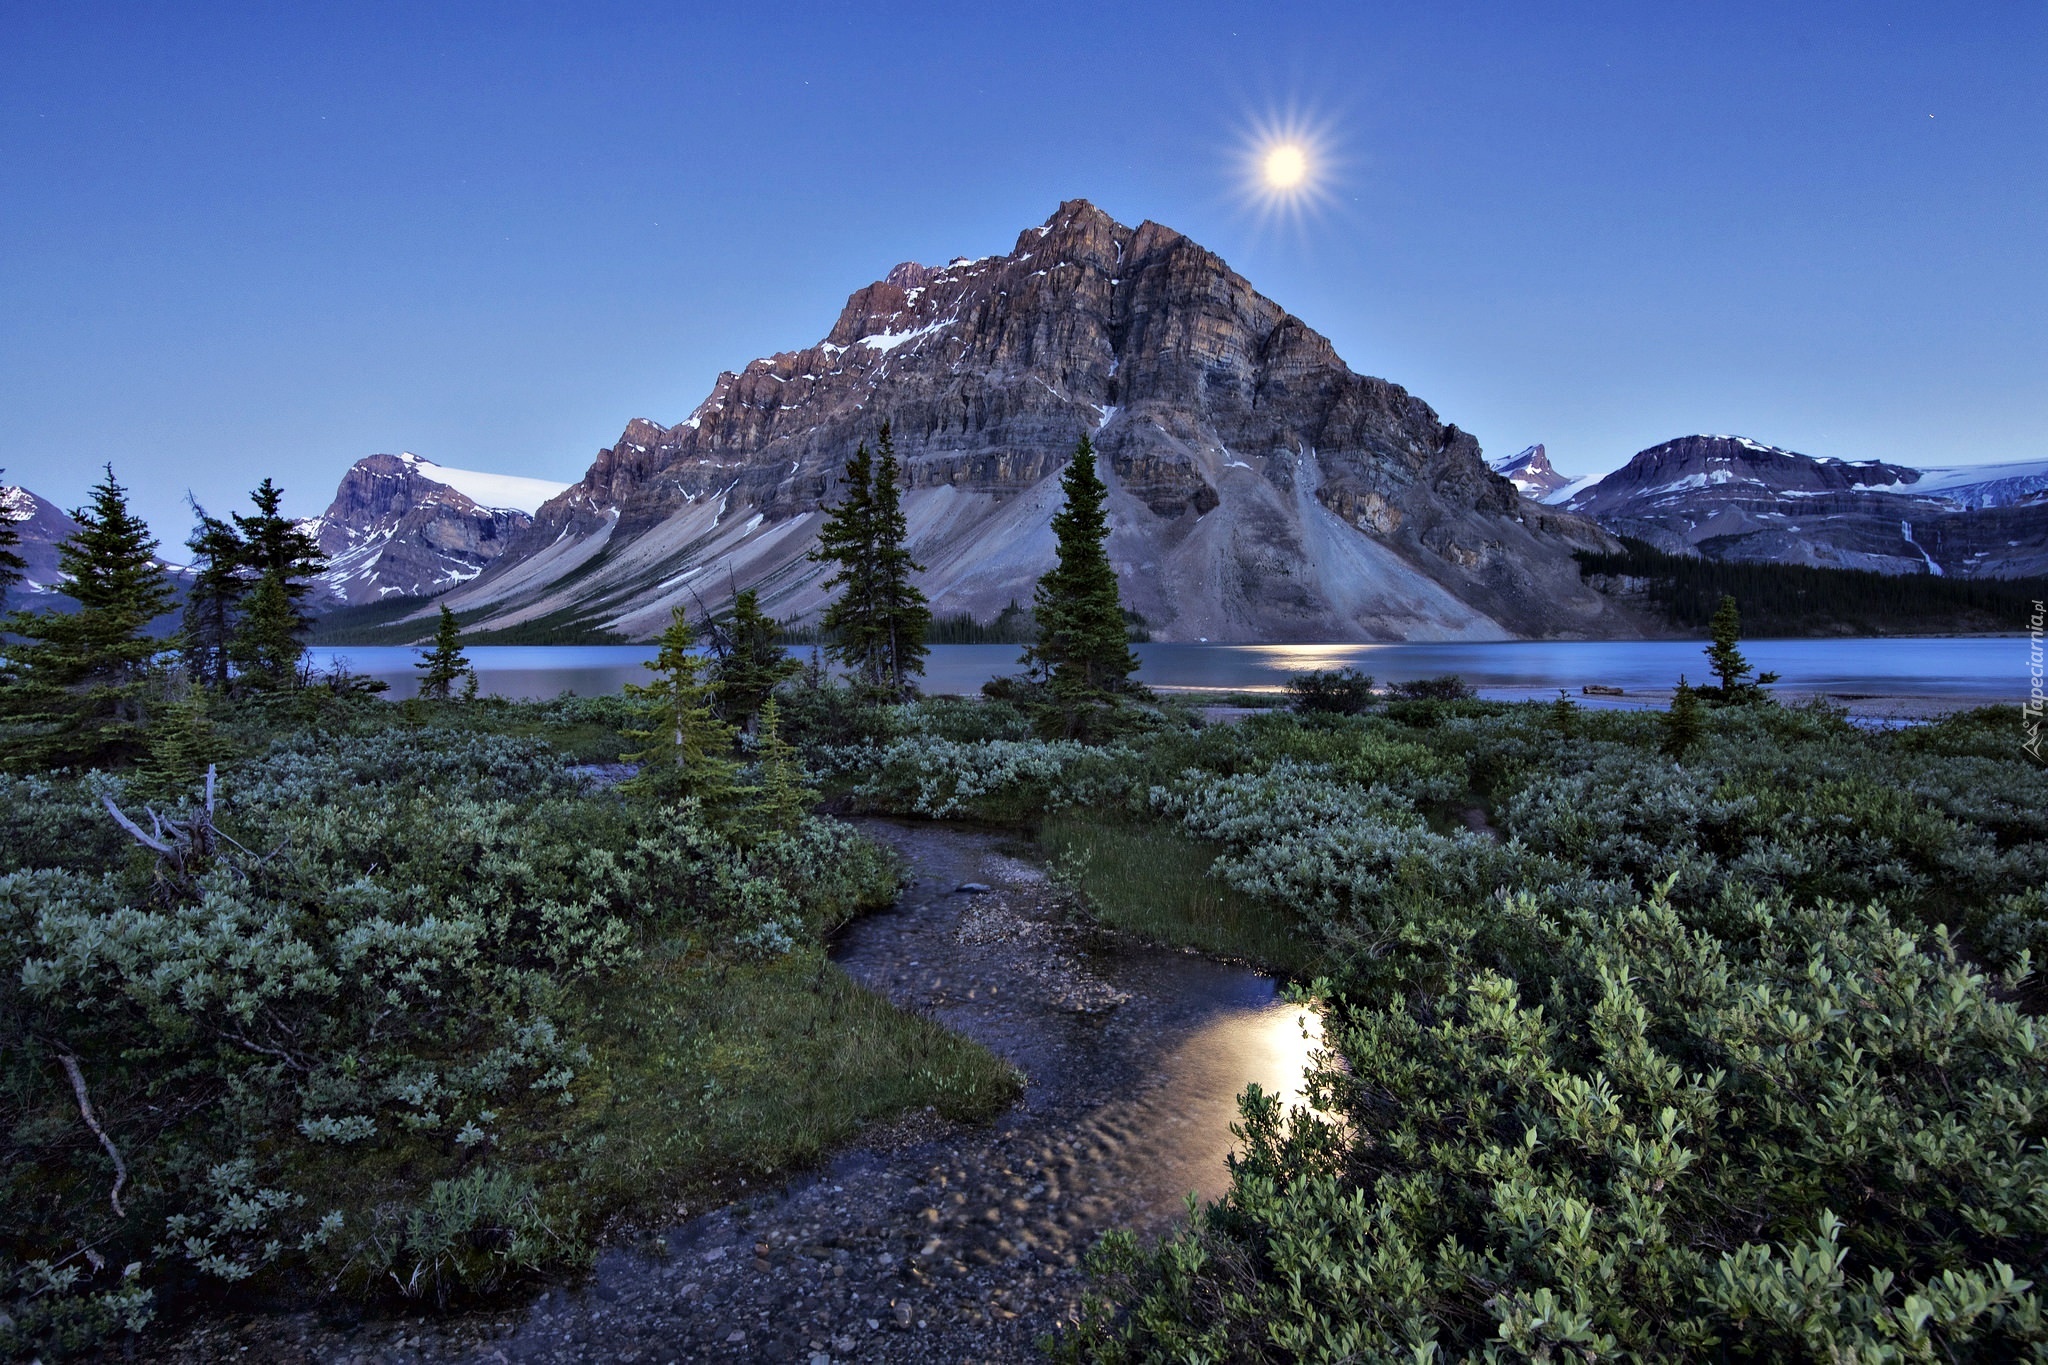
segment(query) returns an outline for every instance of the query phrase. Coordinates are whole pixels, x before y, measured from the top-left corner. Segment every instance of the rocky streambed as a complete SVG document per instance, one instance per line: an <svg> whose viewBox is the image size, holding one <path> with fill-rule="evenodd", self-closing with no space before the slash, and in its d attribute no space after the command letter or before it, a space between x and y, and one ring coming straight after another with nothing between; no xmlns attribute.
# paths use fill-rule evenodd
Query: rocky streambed
<svg viewBox="0 0 2048 1365"><path fill-rule="evenodd" d="M364 1322L346 1331L306 1317L206 1328L182 1342L184 1360L311 1359L332 1362L708 1361L891 1362L1019 1361L1036 1358L1035 1340L1070 1313L1085 1286L1078 1261L1099 1234L1117 1226L1156 1234L1184 1215L1186 1196L1215 1197L1225 1186L1236 1097L1249 1081L1292 1095L1312 1044L1313 1017L1280 1001L1275 981L1244 968L1133 942L1079 922L1033 860L1031 847L1002 834L948 826L867 820L865 831L901 851L913 879L893 908L849 925L833 955L852 976L907 1008L925 1011L1004 1056L1029 1078L1022 1100L992 1126L966 1130L917 1114L840 1155L827 1168L676 1227L655 1242L607 1252L581 1286L549 1291L521 1314L455 1321Z"/></svg>

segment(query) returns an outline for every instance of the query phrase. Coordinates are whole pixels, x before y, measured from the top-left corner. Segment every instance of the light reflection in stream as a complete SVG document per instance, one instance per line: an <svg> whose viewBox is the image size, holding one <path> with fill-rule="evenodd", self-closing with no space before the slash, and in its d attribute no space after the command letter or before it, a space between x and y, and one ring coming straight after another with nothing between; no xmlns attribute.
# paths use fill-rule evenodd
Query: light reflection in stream
<svg viewBox="0 0 2048 1365"><path fill-rule="evenodd" d="M1222 1197L1229 1185L1227 1155L1241 1148L1230 1127L1239 1121L1238 1098L1254 1082L1286 1107L1306 1105L1305 1072L1322 1041L1321 1021L1312 1010L1297 1004L1278 1003L1255 1010L1227 1013L1188 1037L1163 1061L1164 1082L1130 1098L1111 1102L1095 1118L1100 1127L1128 1134L1125 1147L1111 1158L1133 1183L1135 1222L1150 1224L1179 1215L1190 1190L1206 1201Z"/></svg>

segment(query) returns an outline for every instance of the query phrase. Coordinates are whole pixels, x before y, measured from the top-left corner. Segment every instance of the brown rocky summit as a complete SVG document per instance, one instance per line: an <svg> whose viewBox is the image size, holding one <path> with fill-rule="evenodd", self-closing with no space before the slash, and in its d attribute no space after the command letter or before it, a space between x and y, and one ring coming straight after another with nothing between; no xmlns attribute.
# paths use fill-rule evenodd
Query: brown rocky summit
<svg viewBox="0 0 2048 1365"><path fill-rule="evenodd" d="M721 374L698 409L673 427L639 419L451 602L459 610L488 608L487 626L574 623L644 639L659 630L673 604L716 603L751 585L779 617L811 617L824 603L820 569L804 558L852 448L889 419L907 476L906 510L935 611L992 617L1052 563L1057 474L1082 434L1093 435L1111 495L1111 553L1129 603L1162 639L1258 640L1467 639L1629 633L1607 602L1580 582L1570 551L1613 542L1589 520L1527 501L1483 462L1477 441L1396 384L1352 373L1324 337L1256 291L1211 251L1159 223L1127 227L1078 199L1020 235L1011 253L931 267L907 262L853 294L823 341Z"/></svg>

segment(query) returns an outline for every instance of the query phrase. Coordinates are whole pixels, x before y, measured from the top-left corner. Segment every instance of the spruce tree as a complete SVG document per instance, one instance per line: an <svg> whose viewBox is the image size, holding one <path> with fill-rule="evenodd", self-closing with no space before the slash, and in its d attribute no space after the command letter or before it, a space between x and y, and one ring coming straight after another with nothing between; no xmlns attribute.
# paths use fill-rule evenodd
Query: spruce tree
<svg viewBox="0 0 2048 1365"><path fill-rule="evenodd" d="M711 685L703 678L704 660L693 651L694 633L683 608L677 607L659 642L660 648L652 667L656 679L647 685L626 684L625 692L646 702L647 728L625 730L627 736L644 742L645 748L623 756L642 769L625 787L671 799L697 798L707 810L715 812L735 795L737 767L731 756L734 732L713 714Z"/></svg>
<svg viewBox="0 0 2048 1365"><path fill-rule="evenodd" d="M249 590L243 567L246 547L233 523L211 516L187 495L197 520L187 544L194 576L189 587L183 621L183 652L188 677L223 690L229 685L231 655L242 607Z"/></svg>
<svg viewBox="0 0 2048 1365"><path fill-rule="evenodd" d="M1705 651L1710 664L1710 670L1719 680L1723 695L1733 696L1752 669L1736 645L1740 637L1740 617L1734 596L1723 594L1709 626L1711 642Z"/></svg>
<svg viewBox="0 0 2048 1365"><path fill-rule="evenodd" d="M1741 636L1740 616L1736 600L1732 595L1723 594L1709 625L1711 642L1705 650L1712 672L1719 680L1719 693L1724 700L1735 700L1756 695L1758 688L1778 681L1776 673L1759 674L1753 682L1746 681L1753 668L1737 646Z"/></svg>
<svg viewBox="0 0 2048 1365"><path fill-rule="evenodd" d="M312 591L314 578L326 567L326 560L311 534L279 512L283 492L267 477L250 495L257 512L253 515L233 514L233 521L244 542L243 565L255 579L270 573L278 578L287 598L300 633L312 623L304 608L304 601Z"/></svg>
<svg viewBox="0 0 2048 1365"><path fill-rule="evenodd" d="M1681 759L1699 740L1703 733L1702 710L1696 692L1682 674L1671 705L1664 717L1662 751L1672 759Z"/></svg>
<svg viewBox="0 0 2048 1365"><path fill-rule="evenodd" d="M291 687L298 681L298 665L305 647L298 637L302 619L293 611L285 581L275 572L263 574L248 595L246 611L230 643L229 654L237 670L237 681L245 688L257 691L277 691Z"/></svg>
<svg viewBox="0 0 2048 1365"><path fill-rule="evenodd" d="M0 482L0 596L24 578L27 564L16 549L19 543L18 524L28 518L26 490L17 490ZM4 476L4 469L0 469L0 476Z"/></svg>
<svg viewBox="0 0 2048 1365"><path fill-rule="evenodd" d="M819 793L804 786L806 776L793 745L782 734L779 702L771 695L765 699L760 714L756 747L758 780L752 818L759 833L794 833L800 826L806 812Z"/></svg>
<svg viewBox="0 0 2048 1365"><path fill-rule="evenodd" d="M173 605L175 593L155 555L158 545L143 521L128 509L125 492L108 464L103 481L91 489L92 503L71 513L80 529L58 549L60 568L68 579L63 591L78 603L78 611L13 612L0 625L0 630L21 638L2 647L17 685L6 690L8 711L24 728L15 752L38 766L77 761L100 762L132 757L142 746L152 665L165 643L146 634L149 624Z"/></svg>
<svg viewBox="0 0 2048 1365"><path fill-rule="evenodd" d="M911 581L911 575L924 570L907 551L907 520L900 507L899 466L894 452L891 424L885 421L880 429L877 457L870 494L874 571L875 646L880 656L876 669L882 688L896 697L909 693L911 676L921 674L928 651L926 641L932 619L926 595Z"/></svg>
<svg viewBox="0 0 2048 1365"><path fill-rule="evenodd" d="M1121 694L1137 691L1131 677L1139 665L1132 651L1116 578L1105 549L1109 528L1104 507L1107 490L1096 471L1092 441L1084 434L1061 480L1066 502L1052 520L1059 555L1055 567L1039 579L1033 600L1038 640L1024 651L1024 662L1047 682L1070 734L1085 724L1085 712Z"/></svg>
<svg viewBox="0 0 2048 1365"><path fill-rule="evenodd" d="M719 716L729 723L750 731L776 686L799 671L800 665L780 643L775 622L760 610L755 589L738 591L729 628L730 645L712 673Z"/></svg>
<svg viewBox="0 0 2048 1365"><path fill-rule="evenodd" d="M443 700L449 699L457 682L468 678L470 686L464 695L473 695L474 670L461 647L457 618L445 603L440 606L434 645L415 665L421 675L418 687L418 696Z"/></svg>
<svg viewBox="0 0 2048 1365"><path fill-rule="evenodd" d="M247 681L253 686L273 688L290 686L297 680L299 661L304 652L303 637L312 621L303 604L326 561L310 534L279 512L283 492L267 477L250 495L256 510L253 515L233 514L232 521L243 543L240 562L244 576L254 581L240 634L230 650L237 662L249 670Z"/></svg>
<svg viewBox="0 0 2048 1365"><path fill-rule="evenodd" d="M211 721L208 689L191 686L182 698L165 706L151 726L148 738L148 753L142 765L147 789L154 793L175 797L189 793L202 779L208 767L229 757L230 746Z"/></svg>
<svg viewBox="0 0 2048 1365"><path fill-rule="evenodd" d="M868 448L863 441L845 467L846 492L821 529L817 546L808 555L811 560L838 566L823 586L842 590L820 619L821 631L831 636L830 653L869 686L878 685L877 662L875 544L873 521L873 464Z"/></svg>

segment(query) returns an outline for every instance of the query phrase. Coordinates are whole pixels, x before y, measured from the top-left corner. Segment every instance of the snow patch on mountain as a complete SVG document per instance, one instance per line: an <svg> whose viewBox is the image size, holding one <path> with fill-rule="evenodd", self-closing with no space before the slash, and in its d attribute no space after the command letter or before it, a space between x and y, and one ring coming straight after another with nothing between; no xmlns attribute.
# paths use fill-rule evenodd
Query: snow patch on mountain
<svg viewBox="0 0 2048 1365"><path fill-rule="evenodd" d="M416 469L422 477L455 489L483 508L516 510L531 515L544 503L569 487L569 483L528 477L446 467L412 453L404 451L398 458Z"/></svg>

